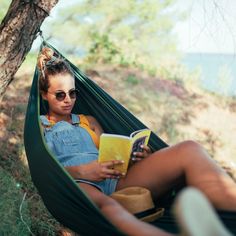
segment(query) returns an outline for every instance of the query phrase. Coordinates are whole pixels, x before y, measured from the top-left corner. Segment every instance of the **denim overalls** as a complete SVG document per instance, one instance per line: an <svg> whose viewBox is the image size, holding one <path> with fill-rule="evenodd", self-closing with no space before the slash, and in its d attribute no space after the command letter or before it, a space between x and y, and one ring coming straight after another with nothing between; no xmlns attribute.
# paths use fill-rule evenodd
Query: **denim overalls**
<svg viewBox="0 0 236 236"><path fill-rule="evenodd" d="M92 161L97 160L98 156L98 150L95 145L89 133L83 128L79 126L80 121L78 116L72 113L72 124L65 121L58 121L55 125L51 125L46 116L40 116L40 120L44 127L45 140L49 148L63 166L73 166L85 164L89 163ZM85 180L86 179L75 179L79 182L87 183L96 187L107 195L109 195L114 192L116 187L117 181L116 179L107 179L103 181L98 182Z"/></svg>

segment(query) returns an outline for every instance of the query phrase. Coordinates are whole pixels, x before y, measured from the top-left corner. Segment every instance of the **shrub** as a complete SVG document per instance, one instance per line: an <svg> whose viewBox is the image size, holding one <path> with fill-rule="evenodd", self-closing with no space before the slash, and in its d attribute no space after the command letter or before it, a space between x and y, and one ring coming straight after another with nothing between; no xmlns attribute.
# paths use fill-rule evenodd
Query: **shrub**
<svg viewBox="0 0 236 236"><path fill-rule="evenodd" d="M131 85L137 85L139 82L138 78L134 75L128 75L126 79L126 82Z"/></svg>

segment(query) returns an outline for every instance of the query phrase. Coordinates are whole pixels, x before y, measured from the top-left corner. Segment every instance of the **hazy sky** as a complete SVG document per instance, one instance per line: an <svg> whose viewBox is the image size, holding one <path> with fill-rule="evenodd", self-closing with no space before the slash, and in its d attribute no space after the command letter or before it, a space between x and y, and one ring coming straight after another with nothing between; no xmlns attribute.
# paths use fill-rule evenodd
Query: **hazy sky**
<svg viewBox="0 0 236 236"><path fill-rule="evenodd" d="M179 50L186 52L199 52L222 53L236 53L236 0L177 0L177 4L176 6L179 11L187 10L187 19L183 22L177 23L175 29L175 33L177 34L178 40ZM45 20L44 25L47 24L46 22L54 17L57 10L59 8L72 3L82 1L80 0L70 0L70 2L67 0L60 0L59 2L53 10L50 17Z"/></svg>
<svg viewBox="0 0 236 236"><path fill-rule="evenodd" d="M177 23L175 31L177 33L179 40L179 48L186 52L202 52L225 53L236 53L236 1L234 0L179 0L177 5L179 10L187 9L187 20L182 23Z"/></svg>

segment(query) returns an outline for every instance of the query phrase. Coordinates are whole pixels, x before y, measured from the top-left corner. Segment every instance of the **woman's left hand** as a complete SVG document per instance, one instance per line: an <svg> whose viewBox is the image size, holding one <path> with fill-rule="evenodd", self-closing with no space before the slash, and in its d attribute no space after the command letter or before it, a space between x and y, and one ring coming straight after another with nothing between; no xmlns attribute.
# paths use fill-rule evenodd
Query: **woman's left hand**
<svg viewBox="0 0 236 236"><path fill-rule="evenodd" d="M133 151L132 156L131 160L134 162L136 162L140 161L148 156L152 153L150 148L149 147L145 145L141 145L140 147L142 148L142 152L134 152Z"/></svg>

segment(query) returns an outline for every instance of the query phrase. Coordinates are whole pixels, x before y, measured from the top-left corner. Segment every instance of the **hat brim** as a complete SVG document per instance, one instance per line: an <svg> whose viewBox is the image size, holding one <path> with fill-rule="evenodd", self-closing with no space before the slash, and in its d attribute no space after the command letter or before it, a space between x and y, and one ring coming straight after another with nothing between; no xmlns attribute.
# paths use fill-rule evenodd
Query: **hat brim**
<svg viewBox="0 0 236 236"><path fill-rule="evenodd" d="M139 219L145 222L152 222L159 218L163 216L164 212L164 208L157 208L155 213L148 215L144 217L140 218Z"/></svg>

